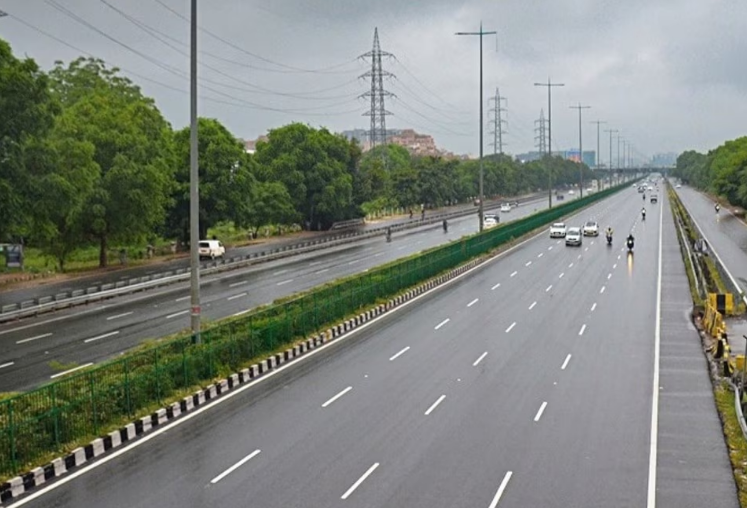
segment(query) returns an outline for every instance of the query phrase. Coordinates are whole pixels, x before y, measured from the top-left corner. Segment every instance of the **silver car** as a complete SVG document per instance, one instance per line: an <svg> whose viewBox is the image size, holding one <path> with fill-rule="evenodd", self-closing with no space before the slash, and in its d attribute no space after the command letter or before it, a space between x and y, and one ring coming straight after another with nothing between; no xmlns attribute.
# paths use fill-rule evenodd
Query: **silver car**
<svg viewBox="0 0 747 508"><path fill-rule="evenodd" d="M582 235L581 228L576 227L568 228L565 237L565 244L568 246L582 246Z"/></svg>

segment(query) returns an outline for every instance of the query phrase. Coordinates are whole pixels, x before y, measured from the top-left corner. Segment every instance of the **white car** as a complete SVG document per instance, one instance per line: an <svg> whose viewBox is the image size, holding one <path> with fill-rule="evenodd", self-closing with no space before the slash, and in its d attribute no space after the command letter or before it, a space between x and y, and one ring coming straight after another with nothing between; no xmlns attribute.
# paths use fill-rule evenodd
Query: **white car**
<svg viewBox="0 0 747 508"><path fill-rule="evenodd" d="M483 224L485 228L491 228L496 226L500 223L499 222L498 216L492 215L485 215Z"/></svg>
<svg viewBox="0 0 747 508"><path fill-rule="evenodd" d="M198 246L199 258L202 259L207 258L214 259L218 257L224 258L226 250L224 245L220 241L216 240L204 240L199 242Z"/></svg>
<svg viewBox="0 0 747 508"><path fill-rule="evenodd" d="M500 210L502 212L510 212L511 210L511 206L509 203L505 203L501 205Z"/></svg>
<svg viewBox="0 0 747 508"><path fill-rule="evenodd" d="M599 230L597 222L593 221L588 221L583 228L583 236L599 236Z"/></svg>
<svg viewBox="0 0 747 508"><path fill-rule="evenodd" d="M568 193L569 195L573 195L575 193L574 190L569 190Z"/></svg>
<svg viewBox="0 0 747 508"><path fill-rule="evenodd" d="M559 223L555 223L551 226L550 231L550 238L564 238L566 235L566 227L564 223L560 222Z"/></svg>
<svg viewBox="0 0 747 508"><path fill-rule="evenodd" d="M582 244L582 235L581 228L575 227L571 227L573 228L568 228L565 238L565 242L566 246L574 246L572 245L581 246Z"/></svg>

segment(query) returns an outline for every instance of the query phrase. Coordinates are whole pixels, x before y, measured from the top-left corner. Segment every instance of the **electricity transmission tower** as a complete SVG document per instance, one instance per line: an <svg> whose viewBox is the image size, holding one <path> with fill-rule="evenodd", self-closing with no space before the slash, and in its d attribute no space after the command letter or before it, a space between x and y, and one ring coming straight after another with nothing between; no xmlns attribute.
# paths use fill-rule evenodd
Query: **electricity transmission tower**
<svg viewBox="0 0 747 508"><path fill-rule="evenodd" d="M545 118L544 113L544 109L542 109L540 114L540 118L534 122L536 126L535 130L538 134L535 136L536 146L541 157L548 152L547 144L546 129L548 124Z"/></svg>
<svg viewBox="0 0 747 508"><path fill-rule="evenodd" d="M370 99L370 110L363 113L363 116L370 116L370 127L369 140L371 150L376 146L385 145L387 141L387 134L385 117L392 114L385 107L385 97L391 97L395 95L384 89L384 77L394 77L394 74L384 70L382 64L382 57L392 58L392 54L381 50L377 28L375 28L373 46L372 50L360 56L360 58L371 60L371 69L359 77L371 80L371 89L359 97Z"/></svg>
<svg viewBox="0 0 747 508"><path fill-rule="evenodd" d="M499 89L497 86L495 96L490 98L489 97L489 102L493 102L493 109L488 109L489 117L492 115L492 126L491 133L493 136L493 140L490 144L494 150L494 155L499 153L503 154L503 148L504 144L503 139L503 135L507 133L504 129L504 125L507 125L507 121L502 118L502 114L508 110L502 106L507 103L507 98L500 95Z"/></svg>

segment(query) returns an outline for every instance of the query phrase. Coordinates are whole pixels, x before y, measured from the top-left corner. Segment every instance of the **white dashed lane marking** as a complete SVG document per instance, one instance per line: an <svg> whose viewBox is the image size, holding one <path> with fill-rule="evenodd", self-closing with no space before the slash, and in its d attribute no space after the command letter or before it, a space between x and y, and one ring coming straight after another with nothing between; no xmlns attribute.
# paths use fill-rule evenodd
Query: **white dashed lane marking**
<svg viewBox="0 0 747 508"><path fill-rule="evenodd" d="M473 366L476 366L487 356L488 352L484 352L473 364Z"/></svg>
<svg viewBox="0 0 747 508"><path fill-rule="evenodd" d="M467 306L468 307L470 307L479 301L479 298L476 298L470 302Z"/></svg>
<svg viewBox="0 0 747 508"><path fill-rule="evenodd" d="M547 405L547 401L543 402L534 418L534 422L538 422L540 419Z"/></svg>
<svg viewBox="0 0 747 508"><path fill-rule="evenodd" d="M517 322L513 322L506 330L506 333L508 333L515 327L516 323Z"/></svg>
<svg viewBox="0 0 747 508"><path fill-rule="evenodd" d="M570 353L569 353L566 358L561 367L561 370L565 370L572 356Z"/></svg>
<svg viewBox="0 0 747 508"><path fill-rule="evenodd" d="M445 398L446 397L445 395L441 395L428 409L424 414L427 416L431 414Z"/></svg>
<svg viewBox="0 0 747 508"><path fill-rule="evenodd" d="M528 310L532 310L536 305L538 303L535 301L529 306Z"/></svg>
<svg viewBox="0 0 747 508"><path fill-rule="evenodd" d="M450 321L450 318L448 318L444 320L435 327L435 330L437 330L439 329Z"/></svg>
<svg viewBox="0 0 747 508"><path fill-rule="evenodd" d="M499 288L501 284L499 283L498 283L492 287L491 290L494 290L498 288L498 286Z"/></svg>
<svg viewBox="0 0 747 508"><path fill-rule="evenodd" d="M389 361L393 361L406 352L410 349L410 346L407 346L391 357L390 356Z"/></svg>

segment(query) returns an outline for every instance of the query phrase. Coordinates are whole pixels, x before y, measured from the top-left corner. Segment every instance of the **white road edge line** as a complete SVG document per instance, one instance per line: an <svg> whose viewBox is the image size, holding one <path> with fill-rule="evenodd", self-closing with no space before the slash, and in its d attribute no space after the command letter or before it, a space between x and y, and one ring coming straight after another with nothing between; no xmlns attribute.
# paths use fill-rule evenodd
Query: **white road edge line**
<svg viewBox="0 0 747 508"><path fill-rule="evenodd" d="M261 450L258 449L245 457L222 473L211 480L210 484L215 484L237 469L260 453Z"/></svg>
<svg viewBox="0 0 747 508"><path fill-rule="evenodd" d="M46 333L40 335L29 338L16 341L16 344L21 344L29 342L48 337L52 335L52 333Z"/></svg>
<svg viewBox="0 0 747 508"><path fill-rule="evenodd" d="M534 422L538 422L540 419L547 405L547 401L543 402L539 409L534 418Z"/></svg>
<svg viewBox="0 0 747 508"><path fill-rule="evenodd" d="M437 330L439 329L450 321L450 318L447 318L437 325L434 329Z"/></svg>
<svg viewBox="0 0 747 508"><path fill-rule="evenodd" d="M323 409L327 407L351 390L352 390L352 386L349 386L343 390L324 403L322 405Z"/></svg>
<svg viewBox="0 0 747 508"><path fill-rule="evenodd" d="M231 399L261 383L311 358L339 342L335 341L323 345L298 358L287 363L255 380L249 382L227 393L208 405L203 406L179 418L167 425L161 426L156 430L108 455L104 455L101 459L84 466L71 474L67 474L53 483L49 483L27 496L14 503L14 508L25 505L38 498L115 459L120 456L137 448L166 432ZM547 231L542 231L488 260L484 263L468 270L448 281L442 285L429 290L404 303L392 312L396 312L458 281L472 273L487 266L492 262L497 261L529 242L545 235ZM339 340L343 340L366 329L391 315L386 313L367 322L344 335ZM1 331L0 334L19 330L17 329Z"/></svg>
<svg viewBox="0 0 747 508"><path fill-rule="evenodd" d="M486 350L473 364L473 366L477 366L487 355L488 353Z"/></svg>
<svg viewBox="0 0 747 508"><path fill-rule="evenodd" d="M476 298L468 304L467 307L470 307L479 301L479 298Z"/></svg>
<svg viewBox="0 0 747 508"><path fill-rule="evenodd" d="M658 448L658 405L660 388L659 387L660 352L661 330L661 299L662 277L662 251L663 213L660 213L659 238L659 253L658 266L656 320L654 348L654 368L652 386L652 402L650 444L648 479L648 485L647 508L655 508L656 502L657 446Z"/></svg>
<svg viewBox="0 0 747 508"><path fill-rule="evenodd" d="M120 333L119 331L115 331L100 335L92 338L86 339L82 342L87 343L88 343L106 338L116 335Z"/></svg>
<svg viewBox="0 0 747 508"><path fill-rule="evenodd" d="M516 322L514 322L506 329L505 333L509 333L514 327L516 324Z"/></svg>
<svg viewBox="0 0 747 508"><path fill-rule="evenodd" d="M133 311L129 312L128 312L112 316L106 318L107 321L117 319L131 315L135 312Z"/></svg>
<svg viewBox="0 0 747 508"><path fill-rule="evenodd" d="M565 370L572 356L570 353L569 353L566 358L561 367L561 370Z"/></svg>
<svg viewBox="0 0 747 508"><path fill-rule="evenodd" d="M407 346L397 353L391 357L390 356L389 361L393 361L406 352L410 349L410 346Z"/></svg>
<svg viewBox="0 0 747 508"><path fill-rule="evenodd" d="M50 379L54 379L61 376L71 373L90 366L94 364L92 363L86 363L86 364L58 373L50 376Z"/></svg>
<svg viewBox="0 0 747 508"><path fill-rule="evenodd" d="M348 498L366 479L372 473L379 467L380 463L374 463L340 498L344 500Z"/></svg>
<svg viewBox="0 0 747 508"><path fill-rule="evenodd" d="M436 408L445 398L446 397L445 395L441 395L428 409L424 414L426 416L430 415Z"/></svg>
<svg viewBox="0 0 747 508"><path fill-rule="evenodd" d="M509 481L512 476L512 472L508 471L504 477L494 497L489 506L489 508L496 508L506 488Z"/></svg>

